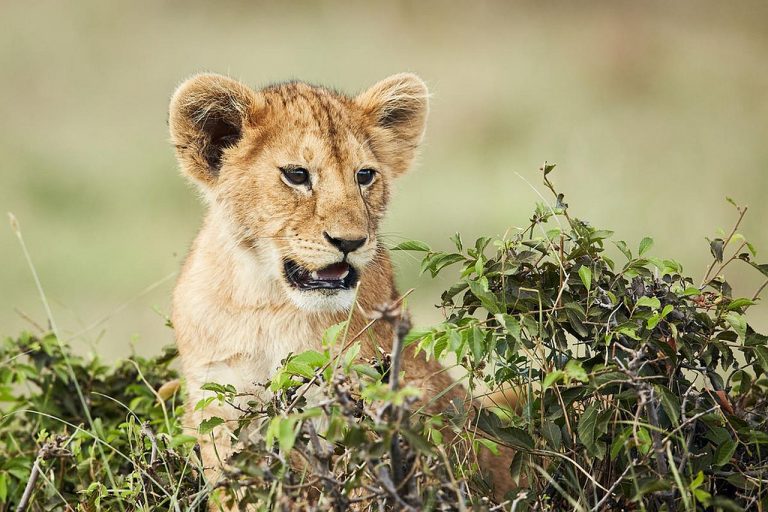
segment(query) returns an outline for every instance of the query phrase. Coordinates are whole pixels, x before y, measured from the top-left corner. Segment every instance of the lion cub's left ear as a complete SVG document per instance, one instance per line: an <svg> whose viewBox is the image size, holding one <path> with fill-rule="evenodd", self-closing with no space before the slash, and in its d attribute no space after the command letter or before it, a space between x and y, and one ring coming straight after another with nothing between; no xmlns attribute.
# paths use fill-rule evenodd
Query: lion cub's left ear
<svg viewBox="0 0 768 512"><path fill-rule="evenodd" d="M354 101L362 108L371 125L372 136L370 142L379 157L398 175L404 173L412 162L424 134L428 110L428 90L426 84L415 74L403 73L388 77L357 96Z"/></svg>

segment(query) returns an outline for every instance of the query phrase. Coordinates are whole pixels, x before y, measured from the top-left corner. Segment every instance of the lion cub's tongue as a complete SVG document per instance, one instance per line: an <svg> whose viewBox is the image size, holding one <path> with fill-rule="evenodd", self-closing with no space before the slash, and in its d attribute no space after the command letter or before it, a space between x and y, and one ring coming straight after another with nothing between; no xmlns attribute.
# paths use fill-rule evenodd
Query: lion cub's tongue
<svg viewBox="0 0 768 512"><path fill-rule="evenodd" d="M313 279L320 280L342 280L349 274L349 265L345 262L340 262L328 266L312 273Z"/></svg>

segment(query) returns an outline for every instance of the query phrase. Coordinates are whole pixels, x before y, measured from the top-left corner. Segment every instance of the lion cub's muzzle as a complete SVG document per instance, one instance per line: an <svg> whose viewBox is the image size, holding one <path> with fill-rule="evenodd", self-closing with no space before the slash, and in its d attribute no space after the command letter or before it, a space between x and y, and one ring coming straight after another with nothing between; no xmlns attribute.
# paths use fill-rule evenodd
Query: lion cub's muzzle
<svg viewBox="0 0 768 512"><path fill-rule="evenodd" d="M292 286L300 290L322 290L333 291L353 289L357 283L359 275L355 268L345 261L338 262L327 266L315 271L312 271L301 266L297 263L291 260L284 261L284 272L287 282Z"/></svg>

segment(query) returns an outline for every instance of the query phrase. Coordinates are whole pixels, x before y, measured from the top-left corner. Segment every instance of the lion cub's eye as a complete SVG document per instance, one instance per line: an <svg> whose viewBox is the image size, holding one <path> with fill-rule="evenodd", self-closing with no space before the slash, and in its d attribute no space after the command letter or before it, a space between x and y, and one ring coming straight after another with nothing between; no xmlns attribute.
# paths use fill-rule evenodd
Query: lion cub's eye
<svg viewBox="0 0 768 512"><path fill-rule="evenodd" d="M375 170L366 168L361 170L357 171L356 176L357 183L362 186L369 185L373 180L375 176L376 172Z"/></svg>
<svg viewBox="0 0 768 512"><path fill-rule="evenodd" d="M309 183L309 172L307 169L299 167L288 167L280 169L282 173L288 182L295 185L301 185Z"/></svg>

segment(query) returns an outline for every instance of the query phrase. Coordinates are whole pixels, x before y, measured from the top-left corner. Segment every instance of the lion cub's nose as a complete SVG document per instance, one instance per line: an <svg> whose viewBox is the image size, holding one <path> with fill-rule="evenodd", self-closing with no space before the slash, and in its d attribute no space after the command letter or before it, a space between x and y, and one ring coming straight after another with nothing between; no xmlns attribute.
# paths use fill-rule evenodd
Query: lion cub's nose
<svg viewBox="0 0 768 512"><path fill-rule="evenodd" d="M363 246L367 239L367 237L352 239L337 238L330 235L326 232L323 232L325 239L332 245L345 254L345 255L358 249Z"/></svg>

